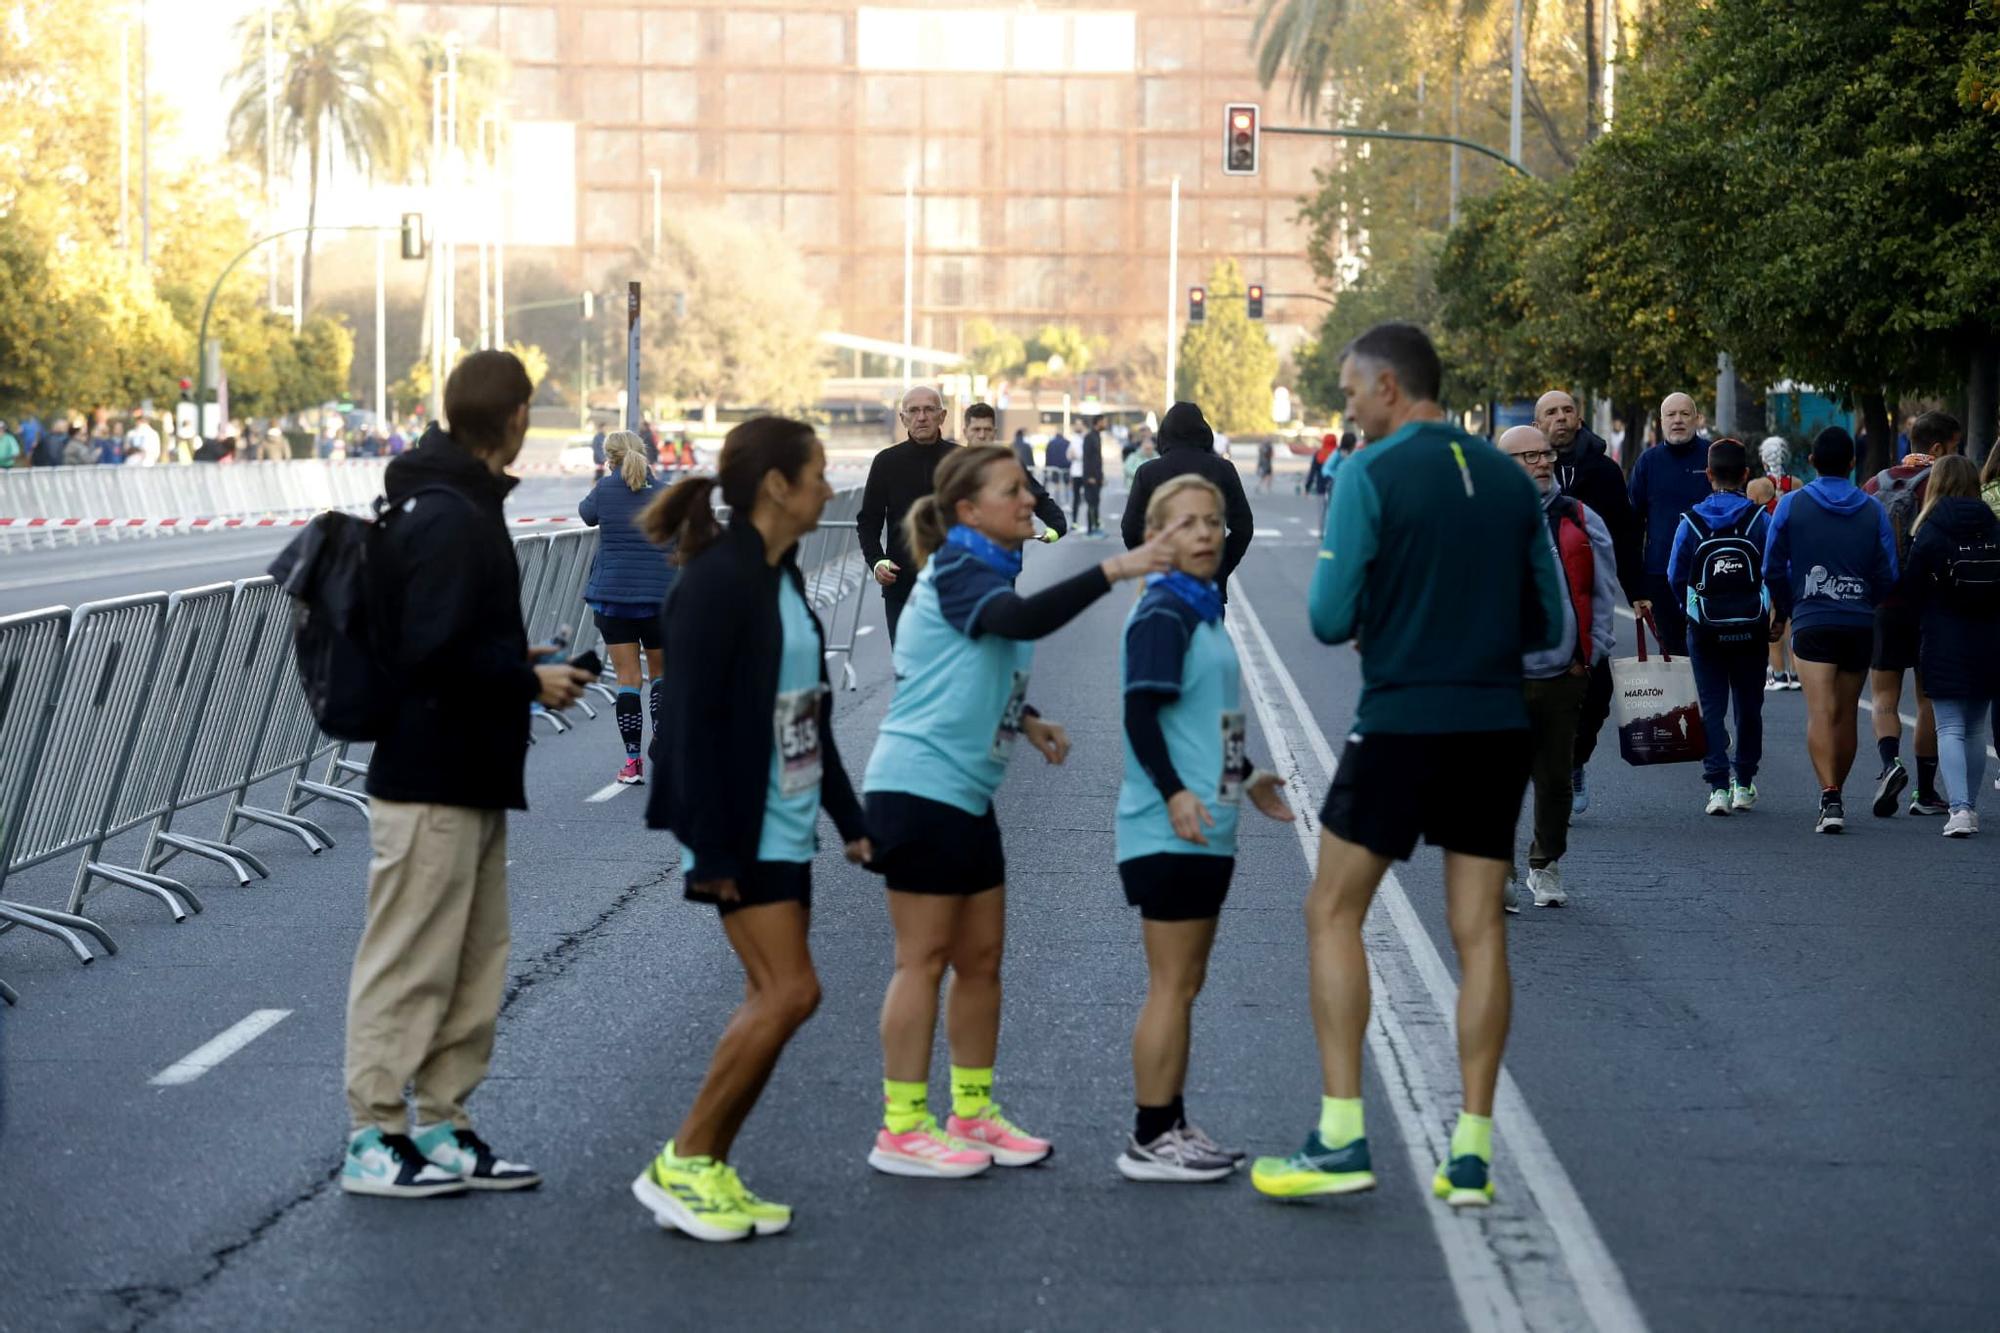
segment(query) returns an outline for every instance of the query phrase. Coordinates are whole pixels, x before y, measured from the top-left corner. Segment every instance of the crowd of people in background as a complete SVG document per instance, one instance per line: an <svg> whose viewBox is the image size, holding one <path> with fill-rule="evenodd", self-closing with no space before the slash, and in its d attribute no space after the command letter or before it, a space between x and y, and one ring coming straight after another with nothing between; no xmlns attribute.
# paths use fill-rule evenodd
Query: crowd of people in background
<svg viewBox="0 0 2000 1333"><path fill-rule="evenodd" d="M68 466L142 466L284 460L394 457L411 448L423 429L421 417L383 422L371 413L343 413L330 408L284 417L232 418L207 439L184 432L172 413L137 409L121 413L100 407L89 412L30 413L17 419L0 420L0 470Z"/></svg>

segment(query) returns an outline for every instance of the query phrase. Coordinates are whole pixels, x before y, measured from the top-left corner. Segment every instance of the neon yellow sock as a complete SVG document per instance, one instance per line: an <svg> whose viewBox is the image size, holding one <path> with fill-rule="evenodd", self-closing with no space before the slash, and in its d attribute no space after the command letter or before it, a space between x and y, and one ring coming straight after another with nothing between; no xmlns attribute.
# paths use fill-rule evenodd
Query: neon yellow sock
<svg viewBox="0 0 2000 1333"><path fill-rule="evenodd" d="M893 1134L906 1133L918 1127L928 1117L927 1086L924 1082L905 1082L885 1078L883 1082L885 1107L883 1125Z"/></svg>
<svg viewBox="0 0 2000 1333"><path fill-rule="evenodd" d="M1321 1143L1330 1148L1342 1147L1365 1136L1363 1106L1361 1098L1339 1098L1323 1096L1318 1131Z"/></svg>
<svg viewBox="0 0 2000 1333"><path fill-rule="evenodd" d="M961 1067L953 1064L951 1070L953 1113L962 1118L975 1118L992 1103L994 1072L992 1068L976 1069Z"/></svg>
<svg viewBox="0 0 2000 1333"><path fill-rule="evenodd" d="M1452 1138L1450 1150L1452 1157L1475 1156L1491 1165L1492 1157L1492 1117L1474 1115L1461 1110Z"/></svg>

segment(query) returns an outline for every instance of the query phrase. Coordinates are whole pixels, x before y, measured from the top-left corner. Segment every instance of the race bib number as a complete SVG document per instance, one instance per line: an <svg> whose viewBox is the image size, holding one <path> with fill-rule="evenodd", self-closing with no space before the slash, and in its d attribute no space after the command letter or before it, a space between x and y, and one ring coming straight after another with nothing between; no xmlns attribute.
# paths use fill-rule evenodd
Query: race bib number
<svg viewBox="0 0 2000 1333"><path fill-rule="evenodd" d="M1027 672L1016 670L1012 673L1012 684L990 752L990 758L1003 763L1010 759L1013 746L1019 735L1024 714L1025 698L1029 677Z"/></svg>
<svg viewBox="0 0 2000 1333"><path fill-rule="evenodd" d="M822 686L778 693L774 713L774 727L779 767L779 793L790 798L818 787L822 774L821 738L819 721Z"/></svg>
<svg viewBox="0 0 2000 1333"><path fill-rule="evenodd" d="M1220 724L1223 760L1223 769L1218 787L1217 802L1225 804L1240 804L1246 765L1245 719L1242 711L1226 711L1221 714Z"/></svg>

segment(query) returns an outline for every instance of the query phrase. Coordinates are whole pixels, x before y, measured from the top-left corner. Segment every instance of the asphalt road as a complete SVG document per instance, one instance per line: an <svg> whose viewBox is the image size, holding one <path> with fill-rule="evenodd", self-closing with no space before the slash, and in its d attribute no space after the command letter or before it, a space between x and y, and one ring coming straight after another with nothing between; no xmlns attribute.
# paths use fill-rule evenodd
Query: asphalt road
<svg viewBox="0 0 2000 1333"><path fill-rule="evenodd" d="M1073 735L1071 762L1056 770L1023 752L998 802L1010 856L1010 937L999 1087L1012 1113L1059 1143L1047 1166L959 1183L888 1179L864 1165L880 1087L875 1017L891 956L879 882L828 853L817 864L815 944L826 1000L782 1064L736 1153L748 1181L801 1210L791 1235L710 1247L656 1229L625 1188L682 1113L742 982L710 910L681 901L672 841L641 828L637 792L594 803L618 760L608 716L537 744L529 763L531 813L512 822L514 958L493 1075L473 1105L489 1138L548 1173L539 1192L408 1205L343 1197L331 1182L345 1130L340 1067L345 975L360 925L367 836L358 815L323 812L340 845L315 858L265 829L244 836L271 859L274 879L239 890L210 865L183 867L210 910L177 927L149 900L108 887L90 905L124 950L85 969L49 940L0 936L0 970L25 996L5 1018L5 1123L0 1133L0 1328L555 1327L1359 1328L1962 1329L2000 1319L1991 1248L2000 1202L1977 1183L1999 1077L1989 1060L2000 999L1989 943L2000 920L2000 861L1984 842L1946 843L1936 821L1855 819L1846 839L1815 838L1799 695L1770 696L1763 804L1750 815L1709 820L1693 770L1634 770L1603 754L1565 866L1572 906L1512 920L1517 1006L1498 1130L1500 1204L1487 1217L1447 1217L1424 1186L1457 1104L1449 1015L1453 974L1435 856L1419 851L1371 915L1377 1002L1365 1096L1381 1188L1372 1196L1287 1207L1261 1200L1243 1180L1186 1188L1125 1183L1110 1167L1130 1117L1128 1034L1144 986L1136 917L1123 905L1109 848L1120 761L1116 637L1128 600L1116 592L1039 648L1031 699ZM1299 917L1312 832L1256 819L1246 833L1196 1032L1189 1106L1217 1137L1259 1151L1290 1151L1314 1121L1318 1096ZM1252 753L1293 773L1296 799L1315 811L1359 686L1355 654L1311 641L1302 602L1314 561L1310 501L1256 495L1260 534L1232 587L1230 622L1245 661ZM841 743L857 773L890 696L880 628L860 641L860 689L836 701ZM251 1044L190 1083L151 1086L156 1073L262 1008L290 1012ZM1102 558L1107 543L1077 537L1028 552L1028 588ZM59 868L7 884L8 896L55 903L68 885Z"/></svg>

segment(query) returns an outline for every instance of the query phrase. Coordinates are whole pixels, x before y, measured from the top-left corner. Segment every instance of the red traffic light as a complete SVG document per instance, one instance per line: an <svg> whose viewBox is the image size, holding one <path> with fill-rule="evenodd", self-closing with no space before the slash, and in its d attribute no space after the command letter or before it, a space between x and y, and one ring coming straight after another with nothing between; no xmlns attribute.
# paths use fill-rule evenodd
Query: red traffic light
<svg viewBox="0 0 2000 1333"><path fill-rule="evenodd" d="M1229 104L1225 110L1224 174L1251 175L1257 173L1260 137L1259 126L1259 107L1255 104Z"/></svg>

